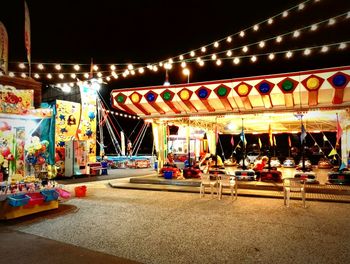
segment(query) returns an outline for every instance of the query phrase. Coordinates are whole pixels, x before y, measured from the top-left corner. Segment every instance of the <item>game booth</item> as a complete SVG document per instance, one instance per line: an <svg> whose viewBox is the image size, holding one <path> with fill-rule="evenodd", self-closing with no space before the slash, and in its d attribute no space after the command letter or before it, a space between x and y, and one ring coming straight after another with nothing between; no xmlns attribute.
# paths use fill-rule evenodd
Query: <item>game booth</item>
<svg viewBox="0 0 350 264"><path fill-rule="evenodd" d="M209 152L213 154L221 154L221 149L220 135L239 135L239 141L234 143L242 148L246 146L245 134L268 134L271 139L273 134L286 133L297 135L302 145L306 135L310 133L317 133L332 132L337 134L337 142L333 142L331 151L324 156L336 156L339 161L338 171L329 173L329 183L335 183L334 177L341 183L349 182L349 174L347 170L349 166L350 138L350 66L340 67L262 76L231 79L198 83L181 84L166 86L141 87L113 90L111 94L112 107L141 117L148 123L152 124L153 133L158 162L158 168L163 169L170 151L174 156L175 163L181 168L185 160L191 166L200 160L200 156L205 152ZM239 178L245 179L252 174L250 168L236 169L235 175ZM300 173L296 177L312 178L316 176L304 169L306 164L302 164ZM271 181L275 179L274 171L268 168L264 170L263 177ZM286 160L284 164L294 167L294 161ZM276 179L280 182L282 175L277 175Z"/></svg>
<svg viewBox="0 0 350 264"><path fill-rule="evenodd" d="M34 213L58 208L58 198L61 192L61 196L67 196L59 187L56 182L52 180L55 175L54 163L49 154L54 147L49 137L51 127L50 122L52 115L52 110L49 108L40 107L41 99L41 84L30 79L11 78L6 76L0 76L0 192L0 219L10 219Z"/></svg>

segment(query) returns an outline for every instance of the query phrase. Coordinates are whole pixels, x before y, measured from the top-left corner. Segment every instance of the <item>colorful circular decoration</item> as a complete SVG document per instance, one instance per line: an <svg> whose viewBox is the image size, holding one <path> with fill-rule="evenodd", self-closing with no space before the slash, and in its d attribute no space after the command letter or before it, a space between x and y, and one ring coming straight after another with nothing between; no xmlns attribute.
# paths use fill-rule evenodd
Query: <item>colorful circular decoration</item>
<svg viewBox="0 0 350 264"><path fill-rule="evenodd" d="M148 102L152 102L155 101L156 96L155 95L155 94L151 92L147 94L146 97L146 98Z"/></svg>
<svg viewBox="0 0 350 264"><path fill-rule="evenodd" d="M291 91L294 87L294 86L293 82L289 80L285 80L282 84L282 89L285 91Z"/></svg>
<svg viewBox="0 0 350 264"><path fill-rule="evenodd" d="M339 75L334 76L332 80L333 85L337 87L341 87L344 86L347 80L345 75L341 74L337 74Z"/></svg>
<svg viewBox="0 0 350 264"><path fill-rule="evenodd" d="M320 83L319 79L315 77L312 77L308 79L306 83L306 87L310 90L315 90L319 88L320 84Z"/></svg>
<svg viewBox="0 0 350 264"><path fill-rule="evenodd" d="M205 89L203 88L199 90L198 95L201 99L203 99L207 97L208 95L208 91Z"/></svg>
<svg viewBox="0 0 350 264"><path fill-rule="evenodd" d="M116 99L117 102L119 103L123 103L124 101L124 95L118 95Z"/></svg>
<svg viewBox="0 0 350 264"><path fill-rule="evenodd" d="M246 84L242 84L240 85L239 85L237 90L240 96L244 96L248 94L249 90L249 88Z"/></svg>
<svg viewBox="0 0 350 264"><path fill-rule="evenodd" d="M225 96L227 93L227 88L222 86L217 90L218 95L221 96Z"/></svg>
<svg viewBox="0 0 350 264"><path fill-rule="evenodd" d="M180 98L183 100L188 100L190 97L189 91L187 90L182 90L180 93Z"/></svg>
<svg viewBox="0 0 350 264"><path fill-rule="evenodd" d="M268 93L270 90L270 85L266 82L264 82L260 84L258 89L259 89L260 92L264 94Z"/></svg>
<svg viewBox="0 0 350 264"><path fill-rule="evenodd" d="M134 103L139 103L141 99L140 95L137 93L133 93L131 96L131 101Z"/></svg>
<svg viewBox="0 0 350 264"><path fill-rule="evenodd" d="M165 93L164 91L163 98L164 100L169 101L171 98L171 93L167 91Z"/></svg>

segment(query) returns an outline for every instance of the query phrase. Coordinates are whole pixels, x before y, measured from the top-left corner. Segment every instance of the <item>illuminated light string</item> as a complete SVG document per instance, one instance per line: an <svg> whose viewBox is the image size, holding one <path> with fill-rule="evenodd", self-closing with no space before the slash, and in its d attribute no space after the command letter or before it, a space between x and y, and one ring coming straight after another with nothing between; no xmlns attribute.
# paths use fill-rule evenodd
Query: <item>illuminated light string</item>
<svg viewBox="0 0 350 264"><path fill-rule="evenodd" d="M339 15L299 28L280 35L265 39L252 43L246 44L243 46L237 47L211 54L203 55L204 56L180 61L174 61L172 58L165 62L160 62L156 65L149 64L145 67L145 63L124 63L120 64L116 63L102 64L96 64L93 68L93 74L96 74L99 79L106 73L111 74L105 77L106 81L111 81L112 79L118 79L120 75L125 78L129 75L135 75L136 73L143 74L146 67L153 72L159 71L157 65L166 69L171 69L173 63L181 63L182 68L186 67L186 62L191 62L195 59L200 66L204 66L204 61L206 61L206 57L210 56L212 60L216 61L216 65L221 66L221 58L217 57L225 52L228 57L232 57L232 52L241 49L245 53L249 51L249 47L257 45L261 48L265 47L267 42L273 40L280 43L286 35L291 35L295 38L299 37L302 31L309 29L314 32L320 24L328 23L328 25L332 25L341 17L346 16L345 19L349 18L349 11ZM68 74L72 79L76 79L78 75L83 75L85 79L90 79L91 71L77 72L80 68L80 66L87 65L92 66L88 64L64 63L48 63L45 65L53 65L57 71L61 71L63 65L70 65L74 67L75 72L57 72L59 79L64 80ZM34 79L39 79L46 74L47 79L52 79L54 73L33 73ZM22 72L11 71L11 77L18 73L23 78L27 78L26 73ZM108 65L111 70L98 71L99 67ZM21 69L25 69L27 64L22 62L17 66ZM117 69L115 65L127 65L127 69ZM37 69L44 69L43 63L37 63ZM255 62L256 60L253 56L251 61ZM144 67L137 67L137 65L143 65ZM236 64L238 64L236 59Z"/></svg>
<svg viewBox="0 0 350 264"><path fill-rule="evenodd" d="M340 18L346 15L347 16L349 12L346 12L339 15L320 21L316 23L313 23L304 27L292 30L288 32L269 38L257 41L253 43L249 43L238 47L232 48L215 53L202 56L202 58L208 57L211 56L212 60L214 55L216 60L217 56L226 53L227 57L231 57L233 53L233 51L240 50L245 53L248 52L250 46L251 47L257 45L261 48L265 47L266 46L266 42L273 40L277 42L281 42L285 36L291 35L295 38L299 37L302 31L309 29L312 30L316 26L318 26L328 22L329 20L333 19L335 20ZM191 62L193 60L189 59L185 61L187 62Z"/></svg>
<svg viewBox="0 0 350 264"><path fill-rule="evenodd" d="M328 18L322 21L297 29L288 32L281 35L251 43L242 46L212 54L209 54L202 57L198 57L194 60L201 66L203 66L205 61L214 60L219 67L222 63L221 59L222 61L229 58L218 58L217 54L221 54L226 53L227 57L232 57L232 51L242 49L243 52L247 52L249 46L259 45L259 47L264 47L269 40L274 40L278 41L287 35L293 34L295 37L295 32L299 32L308 29L312 30L317 25L319 25L331 20L332 19L336 19L345 15L348 16L349 12L330 18ZM134 67L132 64L128 64L128 70L118 71L102 71L96 72L97 77L101 79L102 77L107 81L111 81L112 77L115 79L118 79L118 74L126 77L130 74L135 75ZM73 79L77 79L77 74L83 75L85 79L90 79L90 72L83 72L75 73L67 72L63 72L59 74L59 78L63 80L67 74ZM251 60L252 62L256 62L258 56L263 56L261 54L250 56L252 55L234 57L234 64L239 64L239 58L243 58L251 56ZM176 61L170 60L169 63L159 63L160 66L164 66L165 69L172 69L172 63L181 63ZM52 79L52 73L45 74L47 73L34 73L34 78L39 79L41 75L46 75L48 79ZM12 71L10 76L14 76L14 74L20 74L21 78L25 78L28 76L23 72L16 72ZM270 52L269 59L273 60L275 56L274 54L284 53L285 51L279 52ZM327 45L322 45L322 52L327 52L329 48ZM304 52L305 55L309 55L311 52L310 48L306 48ZM158 67L154 66L149 66L148 68L154 71L158 71ZM340 49L346 48L346 43L340 43ZM184 69L186 66L186 62L182 60L181 65ZM138 70L139 74L144 72L144 68L139 68ZM19 66L21 69L25 68L24 63L20 63ZM287 52L287 58L291 58L292 54ZM56 64L56 68L60 70L60 64ZM104 77L102 75L107 73L111 74ZM191 60L185 60L188 62L193 62L194 58ZM98 67L95 67L95 70L98 70ZM210 56L210 60L206 58ZM111 67L111 69L115 69L115 67ZM72 87L71 83L68 84ZM313 50L316 47L312 47ZM296 51L301 49L297 49Z"/></svg>
<svg viewBox="0 0 350 264"><path fill-rule="evenodd" d="M240 30L240 31L225 37L203 46L199 49L196 49L182 54L169 59L170 61L180 56L180 60L183 60L185 55L189 55L194 58L196 50L201 50L202 52L206 52L206 47L213 46L216 48L220 47L220 42L225 40L228 42L232 42L232 38L237 35L244 37L245 35L245 31L249 31L247 30L252 29L257 32L263 23L272 24L274 18L280 16L284 17L288 16L289 12L293 10L303 10L305 6L308 2L312 2L312 0L308 0L300 3L290 8L271 17L244 29ZM37 67L41 70L45 69L44 65L48 66L53 65L57 71L62 69L62 65L69 66L73 66L74 70L77 71L80 69L80 66L89 65L89 64L63 63L65 64L51 63L38 63ZM130 64L126 63L111 63L109 64L95 64L98 65L109 65L115 69L115 66L124 66L128 65L128 70ZM20 68L24 69L26 64L20 63ZM135 65L144 65L147 63L132 63ZM166 61L162 61L158 63L162 63ZM318 1L313 0L317 3ZM155 64L154 62L150 64Z"/></svg>
<svg viewBox="0 0 350 264"><path fill-rule="evenodd" d="M335 43L323 44L315 46L304 47L300 48L286 50L280 51L263 53L244 55L238 56L233 58L221 58L219 64L216 60L216 63L219 67L223 62L221 61L226 60L232 60L233 64L237 64L236 65L240 63L242 59L249 58L252 63L254 63L259 60L257 58L262 57L266 56L269 60L273 60L278 56L276 55L284 54L285 59L289 59L290 58L297 52L303 51L303 55L308 56L315 53L314 51L318 49L319 53L323 54L327 52L333 47L338 46L338 50L343 50L347 48L347 47L350 43L350 40L347 41L344 41ZM213 59L210 58L201 60L201 62L208 61L213 61L211 60ZM70 85L74 82L70 82L69 85ZM88 81L83 81L86 82Z"/></svg>

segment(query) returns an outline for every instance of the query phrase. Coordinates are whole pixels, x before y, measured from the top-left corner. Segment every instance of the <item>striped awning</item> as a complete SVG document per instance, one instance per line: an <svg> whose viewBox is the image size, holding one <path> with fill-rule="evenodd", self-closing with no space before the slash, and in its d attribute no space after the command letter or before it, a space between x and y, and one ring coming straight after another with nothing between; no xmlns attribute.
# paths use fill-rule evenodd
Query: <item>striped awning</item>
<svg viewBox="0 0 350 264"><path fill-rule="evenodd" d="M319 109L330 109L345 108L350 106L350 66L340 67L272 75L230 79L206 82L175 85L169 86L157 86L119 89L111 91L111 100L114 108L125 111L130 114L137 115L143 118L180 117L196 115L218 115L232 113L250 114L264 112L293 111Z"/></svg>

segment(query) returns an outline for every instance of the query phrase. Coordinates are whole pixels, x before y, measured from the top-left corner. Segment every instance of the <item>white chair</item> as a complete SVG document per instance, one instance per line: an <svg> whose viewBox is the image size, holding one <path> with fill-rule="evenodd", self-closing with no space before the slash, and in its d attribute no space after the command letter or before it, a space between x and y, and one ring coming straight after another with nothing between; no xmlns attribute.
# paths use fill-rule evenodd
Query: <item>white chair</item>
<svg viewBox="0 0 350 264"><path fill-rule="evenodd" d="M200 193L200 197L204 197L205 195L205 189L206 187L210 187L211 191L211 196L213 197L214 188L217 188L217 181L212 181L210 180L210 176L211 175L202 173L201 176Z"/></svg>
<svg viewBox="0 0 350 264"><path fill-rule="evenodd" d="M222 197L222 194L223 188L230 188L231 194L232 200L234 196L233 194L235 191L235 199L237 199L238 191L238 187L237 182L235 179L235 177L227 174L223 174L225 175L220 175L219 186L219 199L223 198Z"/></svg>
<svg viewBox="0 0 350 264"><path fill-rule="evenodd" d="M289 207L291 194L293 192L300 192L302 197L303 205L304 209L306 207L305 202L306 198L305 185L305 181L295 178L284 178L283 181L284 201L284 206L285 204L288 208Z"/></svg>

